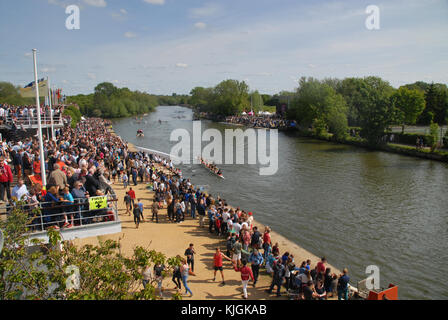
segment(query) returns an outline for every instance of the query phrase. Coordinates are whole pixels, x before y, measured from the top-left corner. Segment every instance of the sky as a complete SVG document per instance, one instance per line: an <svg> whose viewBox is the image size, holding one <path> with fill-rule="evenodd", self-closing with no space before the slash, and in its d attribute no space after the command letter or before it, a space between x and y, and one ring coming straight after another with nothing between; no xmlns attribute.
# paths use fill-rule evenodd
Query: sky
<svg viewBox="0 0 448 320"><path fill-rule="evenodd" d="M299 77L334 78L379 76L388 81L395 87L417 81L448 83L448 0L266 0L48 0L0 0L0 80L23 86L34 80L32 50L36 47L38 54L38 77L50 77L52 86L60 88L68 95L92 93L99 82L108 81L117 86L157 94L187 94L196 86L211 87L226 79L234 79L247 82L251 89L270 94L297 88ZM66 29L67 5L77 5L80 10L80 30ZM370 4L379 8L379 30L369 30L365 23L371 14L365 11Z"/></svg>

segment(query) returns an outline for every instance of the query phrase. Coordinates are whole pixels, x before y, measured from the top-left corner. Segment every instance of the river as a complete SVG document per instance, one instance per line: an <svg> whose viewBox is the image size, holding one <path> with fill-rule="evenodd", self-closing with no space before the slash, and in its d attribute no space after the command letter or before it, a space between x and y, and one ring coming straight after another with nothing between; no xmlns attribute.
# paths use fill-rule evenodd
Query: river
<svg viewBox="0 0 448 320"><path fill-rule="evenodd" d="M382 152L373 151L306 138L299 138L278 132L279 168L276 174L271 176L260 176L258 165L221 165L226 180L220 179L198 165L180 166L185 177L191 177L194 184L203 185L215 195L219 195L231 204L253 212L257 221L270 226L277 232L318 256L325 256L329 263L339 268L348 267L352 285L367 277L365 270L368 265L379 266L381 286L386 287L391 283L399 285L399 299L448 299L448 289L445 283L445 267L448 261L448 164ZM184 128L192 132L192 113L190 109L179 107L158 107L156 111L144 117L140 124L130 118L115 121L113 125L115 131L124 139L137 145L169 153L175 143L168 140L173 129ZM206 121L202 121L202 129L215 128L222 132L235 126ZM136 132L139 128L145 132L145 138L136 138Z"/></svg>

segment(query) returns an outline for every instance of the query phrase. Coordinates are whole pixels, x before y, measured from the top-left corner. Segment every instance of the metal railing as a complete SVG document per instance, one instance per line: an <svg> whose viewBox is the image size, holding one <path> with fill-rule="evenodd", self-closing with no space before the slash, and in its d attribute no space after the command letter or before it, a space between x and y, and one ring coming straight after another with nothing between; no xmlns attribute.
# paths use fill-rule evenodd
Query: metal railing
<svg viewBox="0 0 448 320"><path fill-rule="evenodd" d="M5 125L12 126L14 125L19 128L23 126L26 127L24 128L38 126L38 120L37 116L29 117L31 116L23 116L13 117L9 116L5 118L3 118L3 124ZM51 116L47 115L42 115L41 118L41 125L51 125L52 121ZM60 115L54 115L53 118L53 124L54 126L63 125L63 117Z"/></svg>
<svg viewBox="0 0 448 320"><path fill-rule="evenodd" d="M43 232L51 228L62 229L71 229L84 228L87 226L93 226L99 223L119 222L117 202L119 201L114 194L101 197L82 198L74 199L74 203L54 202L47 202L29 203L19 202L13 205L6 205L6 215L15 208L19 208L28 214L31 222L28 226L30 234ZM104 200L107 202L106 206L98 209L92 209L91 204L92 200ZM65 225L66 220L70 226Z"/></svg>

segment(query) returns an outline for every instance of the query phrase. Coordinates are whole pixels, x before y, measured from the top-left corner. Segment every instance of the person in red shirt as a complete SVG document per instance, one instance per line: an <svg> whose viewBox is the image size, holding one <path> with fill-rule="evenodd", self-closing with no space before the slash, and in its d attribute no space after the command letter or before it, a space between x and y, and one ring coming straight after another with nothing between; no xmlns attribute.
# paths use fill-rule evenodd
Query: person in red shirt
<svg viewBox="0 0 448 320"><path fill-rule="evenodd" d="M218 270L220 271L222 278L222 284L225 285L224 277L223 272L223 262L222 258L224 258L229 261L233 261L230 258L222 253L219 248L216 248L216 250L213 260L214 258L214 276L213 281L217 280L216 279L216 274Z"/></svg>
<svg viewBox="0 0 448 320"><path fill-rule="evenodd" d="M34 160L33 163L33 171L35 175L40 177L41 173L41 169L40 160Z"/></svg>
<svg viewBox="0 0 448 320"><path fill-rule="evenodd" d="M234 262L233 261L235 271L237 272L241 272L241 276L243 289L243 298L246 299L248 298L247 293L247 286L250 279L254 282L254 277L251 268L247 267L247 262L244 260L239 266Z"/></svg>
<svg viewBox="0 0 448 320"><path fill-rule="evenodd" d="M13 182L13 177L11 169L9 165L5 163L5 160L2 156L0 159L0 201L4 201L5 190L6 191L7 199L10 200L11 198L10 184Z"/></svg>
<svg viewBox="0 0 448 320"><path fill-rule="evenodd" d="M316 270L317 274L322 274L324 275L326 270L326 266L325 265L326 261L327 261L325 257L322 257L320 262L317 263L317 265Z"/></svg>
<svg viewBox="0 0 448 320"><path fill-rule="evenodd" d="M128 193L131 199L131 210L133 209L135 205L135 201L136 197L135 192L131 187L129 191L128 192Z"/></svg>

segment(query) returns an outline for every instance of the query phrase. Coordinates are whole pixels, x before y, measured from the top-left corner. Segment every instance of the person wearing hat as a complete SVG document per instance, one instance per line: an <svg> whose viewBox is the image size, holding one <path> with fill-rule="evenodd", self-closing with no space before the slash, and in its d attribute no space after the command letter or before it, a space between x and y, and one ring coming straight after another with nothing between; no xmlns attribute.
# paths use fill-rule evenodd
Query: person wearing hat
<svg viewBox="0 0 448 320"><path fill-rule="evenodd" d="M252 228L253 223L254 217L253 219L253 214L254 213L250 212L249 211L248 216L247 222L250 228L251 230Z"/></svg>

